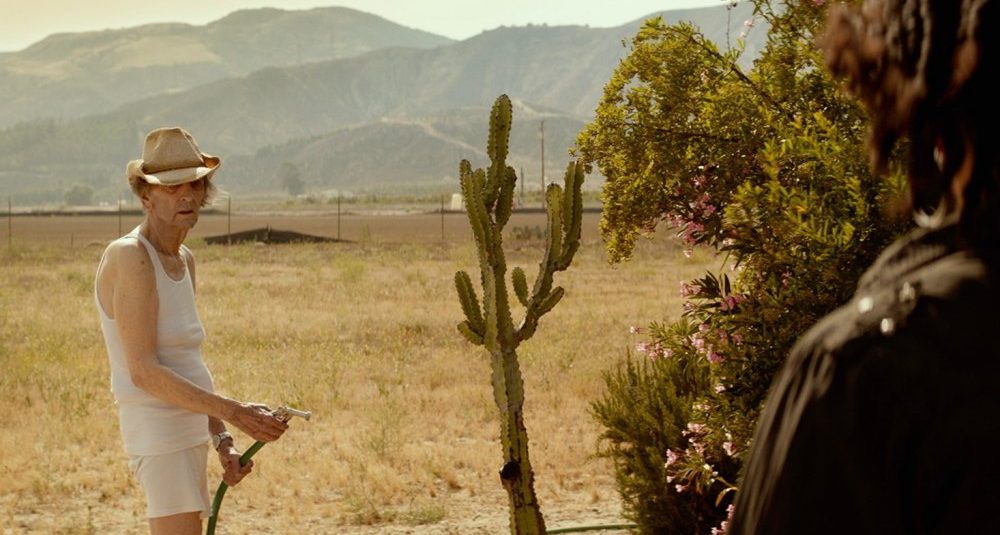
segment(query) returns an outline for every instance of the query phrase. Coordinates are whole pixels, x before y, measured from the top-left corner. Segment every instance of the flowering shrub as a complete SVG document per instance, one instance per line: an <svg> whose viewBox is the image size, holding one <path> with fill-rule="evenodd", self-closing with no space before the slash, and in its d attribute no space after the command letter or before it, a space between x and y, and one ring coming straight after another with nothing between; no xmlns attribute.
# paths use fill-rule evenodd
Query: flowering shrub
<svg viewBox="0 0 1000 535"><path fill-rule="evenodd" d="M797 337L820 317L848 299L861 272L905 225L898 217L888 217L886 207L901 195L904 181L900 171L878 180L869 173L863 140L867 124L859 105L842 95L825 71L814 40L828 7L821 1L792 2L775 11L766 0L757 0L755 19L765 19L770 28L768 45L749 73L736 66L741 47L721 52L690 25L667 26L660 19L649 20L633 40L631 51L608 83L594 121L579 135L578 150L589 164L598 166L606 179L601 227L612 262L627 260L638 237L650 235L661 222L674 229L687 248L702 246L718 250L724 260L719 272L681 283L680 292L685 301L683 317L669 323L654 323L640 333L642 340L619 368L605 375L609 392L592 406L595 417L604 427L602 453L614 460L625 508L645 533L723 533L744 457L771 380Z"/></svg>

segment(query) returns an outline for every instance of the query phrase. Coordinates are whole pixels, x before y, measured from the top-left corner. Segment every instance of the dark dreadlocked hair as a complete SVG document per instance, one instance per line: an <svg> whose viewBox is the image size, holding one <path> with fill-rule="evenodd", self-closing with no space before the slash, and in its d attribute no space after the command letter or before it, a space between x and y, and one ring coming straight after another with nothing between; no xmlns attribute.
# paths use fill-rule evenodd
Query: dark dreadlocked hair
<svg viewBox="0 0 1000 535"><path fill-rule="evenodd" d="M929 212L942 206L946 213L954 210L957 201L950 193L951 182L971 148L974 158L972 177L963 197L962 218L983 208L997 191L1000 165L1000 147L994 143L993 130L1000 127L1000 85L990 80L1000 75L996 69L1000 29L997 25L999 0L867 0L861 7L847 8L840 5L831 9L825 35L819 40L831 72L846 79L848 89L866 104L873 121L868 140L873 167L879 173L885 171L889 155L901 137L909 138L908 171L913 209Z"/></svg>

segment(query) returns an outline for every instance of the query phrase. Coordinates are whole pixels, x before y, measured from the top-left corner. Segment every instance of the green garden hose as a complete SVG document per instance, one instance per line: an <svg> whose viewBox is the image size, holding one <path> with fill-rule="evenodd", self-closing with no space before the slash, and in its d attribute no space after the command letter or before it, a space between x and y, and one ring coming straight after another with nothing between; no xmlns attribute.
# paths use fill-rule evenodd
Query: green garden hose
<svg viewBox="0 0 1000 535"><path fill-rule="evenodd" d="M212 513L207 523L206 535L214 535L221 504L228 487L228 485L223 480L216 491L212 506ZM298 416L307 420L311 417L311 413L304 411L300 411L286 407L279 407L273 414L286 423L293 416ZM242 454L239 460L240 466L245 466L256 453L264 446L265 442L257 441Z"/></svg>

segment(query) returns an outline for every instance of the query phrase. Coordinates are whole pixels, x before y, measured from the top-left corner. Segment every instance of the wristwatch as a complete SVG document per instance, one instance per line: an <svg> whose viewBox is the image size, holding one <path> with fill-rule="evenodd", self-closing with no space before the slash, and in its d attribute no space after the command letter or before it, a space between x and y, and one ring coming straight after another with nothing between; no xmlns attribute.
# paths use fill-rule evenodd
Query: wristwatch
<svg viewBox="0 0 1000 535"><path fill-rule="evenodd" d="M217 434L213 434L211 438L212 442L213 449L218 450L220 446L222 441L226 439L232 439L232 435L228 431L224 431Z"/></svg>

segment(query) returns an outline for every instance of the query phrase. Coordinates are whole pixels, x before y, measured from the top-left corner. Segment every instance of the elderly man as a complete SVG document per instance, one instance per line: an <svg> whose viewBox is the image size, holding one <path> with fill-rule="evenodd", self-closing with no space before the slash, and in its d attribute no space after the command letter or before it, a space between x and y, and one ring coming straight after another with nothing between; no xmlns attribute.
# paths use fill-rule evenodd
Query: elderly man
<svg viewBox="0 0 1000 535"><path fill-rule="evenodd" d="M160 128L147 134L141 159L128 163L128 183L142 204L145 216L139 227L111 243L104 252L96 276L96 300L110 361L112 390L119 408L120 425L130 468L145 490L151 534L201 534L202 520L211 514L206 475L206 459L210 440L224 469L224 481L233 486L252 470L252 464L240 467L238 451L223 422L229 422L258 441L276 441L288 427L265 406L228 399L214 392L212 378L202 358L201 347L205 334L194 303L195 263L192 252L182 244L188 232L197 223L200 209L211 201L216 191L212 181L221 159L202 153L192 135L180 128Z"/></svg>

